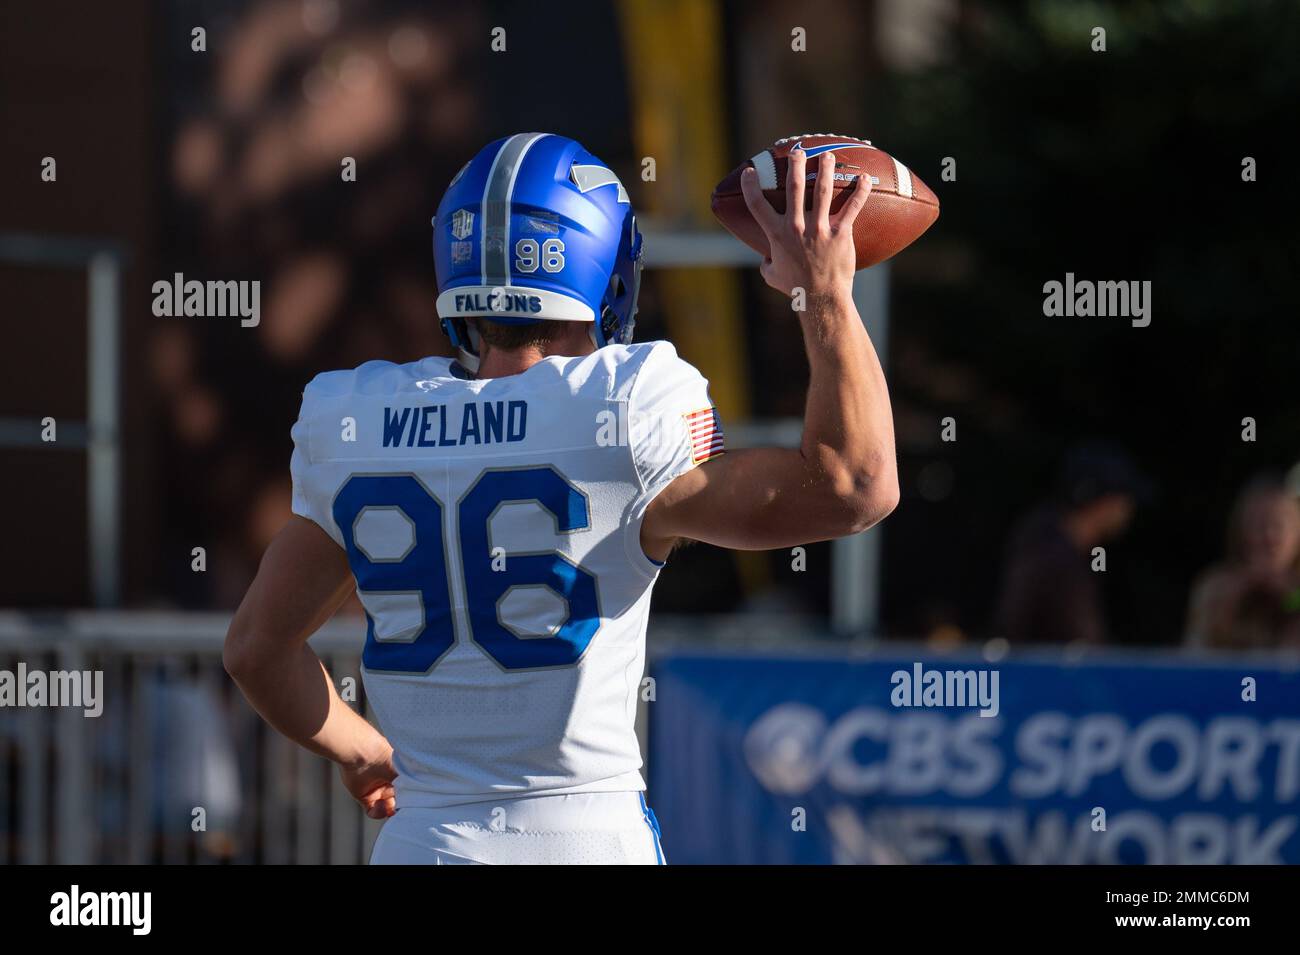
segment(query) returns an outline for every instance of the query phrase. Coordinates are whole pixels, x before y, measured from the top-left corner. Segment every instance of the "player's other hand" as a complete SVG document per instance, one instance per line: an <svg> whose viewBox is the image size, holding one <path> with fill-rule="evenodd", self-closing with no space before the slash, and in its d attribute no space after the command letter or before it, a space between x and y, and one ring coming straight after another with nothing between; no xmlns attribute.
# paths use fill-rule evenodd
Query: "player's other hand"
<svg viewBox="0 0 1300 955"><path fill-rule="evenodd" d="M766 235L769 243L769 254L760 267L760 273L770 286L788 295L793 295L796 288L803 288L811 306L816 300L849 296L856 264L853 224L870 194L871 184L867 177L859 175L851 192L838 213L830 214L834 180L834 153L827 152L820 155L811 208L805 212L806 158L803 150L793 150L789 155L786 186L786 213L778 213L764 197L753 168L746 168L741 177L742 191L749 210Z"/></svg>
<svg viewBox="0 0 1300 955"><path fill-rule="evenodd" d="M360 804L369 818L383 820L395 814L395 793L392 783L397 774L392 758L392 748L385 742L381 751L351 763L341 763L339 769L343 783L349 792Z"/></svg>

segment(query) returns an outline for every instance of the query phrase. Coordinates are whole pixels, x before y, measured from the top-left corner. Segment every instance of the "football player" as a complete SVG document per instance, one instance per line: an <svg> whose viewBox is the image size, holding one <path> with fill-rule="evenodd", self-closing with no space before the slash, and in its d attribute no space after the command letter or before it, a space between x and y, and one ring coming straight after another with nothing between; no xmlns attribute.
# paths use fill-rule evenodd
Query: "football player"
<svg viewBox="0 0 1300 955"><path fill-rule="evenodd" d="M339 764L344 784L372 818L388 818L372 853L374 863L663 863L657 824L646 804L634 721L652 587L676 544L686 539L739 549L783 548L860 532L892 511L898 495L891 413L884 375L850 295L855 266L852 225L871 192L863 177L838 214L830 214L834 156L822 154L805 213L806 156L791 154L785 215L772 209L749 170L743 184L747 204L771 242L760 272L770 286L789 295L802 288L807 308L798 311L811 372L800 448L725 451L722 430L703 377L666 342L632 343L643 244L626 190L611 170L574 140L550 134L518 134L487 145L452 180L433 220L439 315L460 359L432 357L402 365L380 360L319 375L307 386L292 440L293 517L271 545L229 631L223 659L257 712L284 735ZM354 590L366 610L363 682L380 731L342 701L308 639Z"/></svg>

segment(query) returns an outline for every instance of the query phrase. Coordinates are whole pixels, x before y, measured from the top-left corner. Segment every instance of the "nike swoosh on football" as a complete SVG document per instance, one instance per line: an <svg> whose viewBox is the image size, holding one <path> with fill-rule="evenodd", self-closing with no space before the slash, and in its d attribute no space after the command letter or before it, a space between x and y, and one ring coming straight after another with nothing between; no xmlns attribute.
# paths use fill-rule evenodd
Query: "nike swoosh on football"
<svg viewBox="0 0 1300 955"><path fill-rule="evenodd" d="M822 153L840 148L867 148L863 143L853 142L824 144L804 150L806 157L811 157L819 155ZM801 140L791 147L791 152L795 149L804 149Z"/></svg>

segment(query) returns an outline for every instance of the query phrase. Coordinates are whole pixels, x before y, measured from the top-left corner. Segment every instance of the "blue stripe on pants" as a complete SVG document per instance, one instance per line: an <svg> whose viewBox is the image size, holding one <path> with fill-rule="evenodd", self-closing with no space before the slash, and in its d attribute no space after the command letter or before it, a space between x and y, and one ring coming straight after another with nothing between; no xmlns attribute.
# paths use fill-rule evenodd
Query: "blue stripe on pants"
<svg viewBox="0 0 1300 955"><path fill-rule="evenodd" d="M645 799L644 793L639 793L640 805L647 824L651 830L655 848L657 864L662 865L666 864L661 845L661 834L659 825L653 811L648 806Z"/></svg>

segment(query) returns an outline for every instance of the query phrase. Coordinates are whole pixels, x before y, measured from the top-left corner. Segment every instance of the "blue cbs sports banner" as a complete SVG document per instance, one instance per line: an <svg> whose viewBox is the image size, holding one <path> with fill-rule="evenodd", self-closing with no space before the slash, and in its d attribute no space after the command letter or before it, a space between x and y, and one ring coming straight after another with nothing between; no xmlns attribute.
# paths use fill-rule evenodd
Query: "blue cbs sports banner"
<svg viewBox="0 0 1300 955"><path fill-rule="evenodd" d="M660 820L669 863L1081 863L1300 863L1300 672L1273 664L1219 660L1208 666L1183 662L974 662L941 657L885 659L679 654L657 659L650 729L650 801Z"/></svg>

